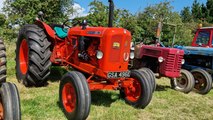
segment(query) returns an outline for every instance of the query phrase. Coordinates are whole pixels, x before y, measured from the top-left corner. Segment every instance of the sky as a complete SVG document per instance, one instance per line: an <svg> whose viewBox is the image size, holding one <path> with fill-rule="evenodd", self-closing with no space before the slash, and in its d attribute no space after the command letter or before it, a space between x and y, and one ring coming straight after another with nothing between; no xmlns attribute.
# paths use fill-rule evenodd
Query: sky
<svg viewBox="0 0 213 120"><path fill-rule="evenodd" d="M138 12L136 11L143 11L145 7L159 3L166 0L114 0L114 3L116 7L122 9L126 9L130 11L130 12L134 14ZM91 1L94 1L92 0L74 0L75 2L74 6L77 10L78 11L77 16L83 16L87 15L87 14L89 10L89 6L88 6ZM175 11L180 12L183 8L184 7L191 6L194 0L170 0L168 1L172 1L171 4L174 8L173 11ZM101 1L106 5L108 5L108 0L99 0ZM2 8L4 0L0 0L0 9ZM203 3L205 4L207 0L198 0L199 3Z"/></svg>
<svg viewBox="0 0 213 120"><path fill-rule="evenodd" d="M137 13L137 11L143 11L147 6L157 4L163 1L166 1L164 0L114 0L114 3L117 8L126 9L130 11L130 12L134 14L135 13ZM187 7L188 5L190 8L194 0L168 0L171 1L171 5L174 7L173 10L174 11L180 12L183 8L183 7ZM88 12L89 11L89 7L88 6L91 1L94 1L92 0L75 0L75 2L81 6L84 11L84 14ZM207 0L198 0L199 3L203 3L206 4ZM108 0L100 0L106 5L108 5Z"/></svg>

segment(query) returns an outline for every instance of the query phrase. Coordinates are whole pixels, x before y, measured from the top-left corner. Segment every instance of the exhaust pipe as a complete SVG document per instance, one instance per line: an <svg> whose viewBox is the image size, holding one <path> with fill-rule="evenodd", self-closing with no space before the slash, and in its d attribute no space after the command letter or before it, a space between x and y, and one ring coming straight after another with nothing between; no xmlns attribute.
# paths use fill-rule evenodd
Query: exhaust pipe
<svg viewBox="0 0 213 120"><path fill-rule="evenodd" d="M113 0L108 0L109 4L109 20L108 27L113 27L113 23L114 15L113 17L114 11L114 5Z"/></svg>

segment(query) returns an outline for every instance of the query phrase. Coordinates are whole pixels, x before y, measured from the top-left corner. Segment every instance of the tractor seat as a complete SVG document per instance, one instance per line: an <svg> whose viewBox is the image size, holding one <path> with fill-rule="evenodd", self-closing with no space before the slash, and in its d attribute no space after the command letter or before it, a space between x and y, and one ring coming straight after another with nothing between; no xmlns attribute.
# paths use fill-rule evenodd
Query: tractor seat
<svg viewBox="0 0 213 120"><path fill-rule="evenodd" d="M65 29L61 27L54 27L54 32L55 30L56 34L58 37L63 39L67 37L67 29Z"/></svg>

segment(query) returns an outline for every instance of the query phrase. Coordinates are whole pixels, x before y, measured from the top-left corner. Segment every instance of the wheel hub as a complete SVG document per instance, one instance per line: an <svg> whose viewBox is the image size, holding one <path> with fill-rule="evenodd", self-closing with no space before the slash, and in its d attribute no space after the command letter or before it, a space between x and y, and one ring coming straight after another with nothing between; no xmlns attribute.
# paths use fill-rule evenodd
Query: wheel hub
<svg viewBox="0 0 213 120"><path fill-rule="evenodd" d="M76 93L74 88L72 84L70 83L66 83L63 88L62 93L62 99L64 107L65 108L67 112L71 112L75 109L76 103Z"/></svg>
<svg viewBox="0 0 213 120"><path fill-rule="evenodd" d="M132 86L125 89L125 94L127 99L132 102L136 102L139 98L141 94L141 89L142 89L138 80L136 79L132 79L133 81L132 85L130 85Z"/></svg>

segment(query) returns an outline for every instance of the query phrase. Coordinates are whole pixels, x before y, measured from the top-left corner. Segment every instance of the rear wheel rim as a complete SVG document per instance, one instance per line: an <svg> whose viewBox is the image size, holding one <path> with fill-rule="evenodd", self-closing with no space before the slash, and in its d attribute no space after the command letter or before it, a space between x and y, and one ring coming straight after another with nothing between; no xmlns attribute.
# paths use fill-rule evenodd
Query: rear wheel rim
<svg viewBox="0 0 213 120"><path fill-rule="evenodd" d="M132 102L135 102L140 98L141 94L142 90L141 92L142 88L140 82L139 83L138 79L134 78L132 78L133 81L131 86L126 89L125 91L126 99Z"/></svg>
<svg viewBox="0 0 213 120"><path fill-rule="evenodd" d="M20 46L19 53L19 61L20 69L22 74L26 74L28 70L28 58L29 60L28 55L28 50L29 52L28 48L28 44L26 40L27 39L23 39Z"/></svg>
<svg viewBox="0 0 213 120"><path fill-rule="evenodd" d="M66 83L63 88L62 91L62 97L63 105L66 111L69 112L73 112L76 107L76 92L73 85L70 83Z"/></svg>
<svg viewBox="0 0 213 120"><path fill-rule="evenodd" d="M194 73L193 74L194 78L196 82L195 85L195 89L200 90L198 91L205 89L207 85L207 81L204 75L200 73L196 72Z"/></svg>

